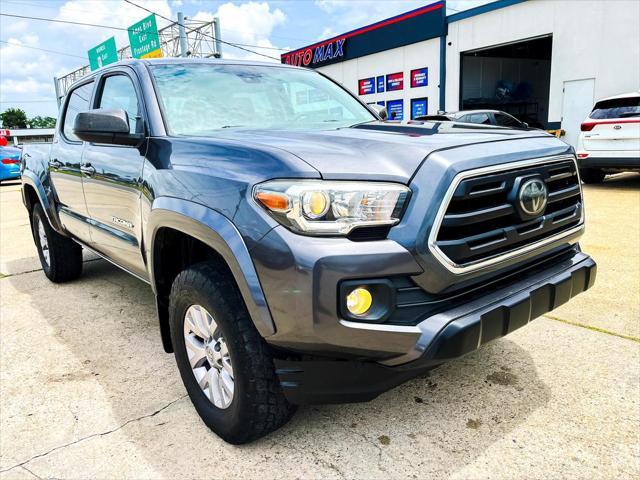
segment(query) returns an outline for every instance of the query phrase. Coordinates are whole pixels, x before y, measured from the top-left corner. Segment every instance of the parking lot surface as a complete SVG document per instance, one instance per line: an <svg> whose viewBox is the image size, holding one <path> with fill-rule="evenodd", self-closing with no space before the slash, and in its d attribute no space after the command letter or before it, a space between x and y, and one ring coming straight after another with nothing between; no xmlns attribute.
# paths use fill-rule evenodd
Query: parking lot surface
<svg viewBox="0 0 640 480"><path fill-rule="evenodd" d="M622 174L598 186L586 186L587 231L581 246L598 261L598 278L595 287L559 309L504 338L388 392L372 402L360 404L302 407L287 426L260 441L241 447L228 446L203 425L185 394L172 356L162 351L151 288L101 259L87 255L83 276L77 281L62 285L51 284L40 270L17 182L0 185L0 479L9 478L412 478L640 478L640 175Z"/></svg>

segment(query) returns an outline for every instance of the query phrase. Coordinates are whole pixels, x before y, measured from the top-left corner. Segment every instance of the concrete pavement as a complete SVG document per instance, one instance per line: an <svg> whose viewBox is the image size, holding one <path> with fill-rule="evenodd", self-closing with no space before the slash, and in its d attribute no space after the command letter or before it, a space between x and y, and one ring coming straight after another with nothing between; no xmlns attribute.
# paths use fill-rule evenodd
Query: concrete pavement
<svg viewBox="0 0 640 480"><path fill-rule="evenodd" d="M597 286L570 303L509 336L401 386L366 404L302 407L291 422L281 430L249 446L235 447L223 443L202 424L186 396L172 356L162 351L150 287L105 262L88 256L81 280L56 286L43 277L16 185L0 185L0 321L0 478L423 478L427 477L472 478L638 478L640 471L640 175L619 175L600 186L585 186L588 228L582 246L599 264Z"/></svg>

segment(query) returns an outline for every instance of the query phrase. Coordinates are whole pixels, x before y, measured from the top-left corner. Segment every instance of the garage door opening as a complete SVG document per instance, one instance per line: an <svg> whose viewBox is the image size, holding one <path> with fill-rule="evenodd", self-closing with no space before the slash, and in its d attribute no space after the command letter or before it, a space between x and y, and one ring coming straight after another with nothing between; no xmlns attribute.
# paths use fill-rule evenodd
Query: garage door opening
<svg viewBox="0 0 640 480"><path fill-rule="evenodd" d="M552 35L461 53L461 93L460 104L462 110L483 109L492 109L505 111L534 127L547 129L552 47Z"/></svg>

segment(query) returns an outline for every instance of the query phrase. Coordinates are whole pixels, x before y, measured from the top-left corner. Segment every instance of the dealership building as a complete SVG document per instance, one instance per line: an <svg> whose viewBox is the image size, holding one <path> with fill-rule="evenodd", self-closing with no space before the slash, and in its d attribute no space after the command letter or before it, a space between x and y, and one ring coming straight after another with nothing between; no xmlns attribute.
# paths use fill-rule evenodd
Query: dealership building
<svg viewBox="0 0 640 480"><path fill-rule="evenodd" d="M447 16L445 1L436 2L417 9L322 41L282 55L282 62L318 69L358 95L364 102L385 105L391 117L404 120L438 112L477 109L497 109L510 113L533 126L565 130L567 143L574 144L582 122L597 99L640 89L640 3L636 0L603 1L579 0L499 0L494 2Z"/></svg>

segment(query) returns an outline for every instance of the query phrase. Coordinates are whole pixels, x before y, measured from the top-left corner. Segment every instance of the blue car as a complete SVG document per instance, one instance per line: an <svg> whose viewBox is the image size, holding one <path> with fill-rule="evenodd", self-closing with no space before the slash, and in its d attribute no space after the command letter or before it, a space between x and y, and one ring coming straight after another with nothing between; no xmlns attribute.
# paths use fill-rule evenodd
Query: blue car
<svg viewBox="0 0 640 480"><path fill-rule="evenodd" d="M20 166L21 150L13 147L0 147L0 181L20 178Z"/></svg>

